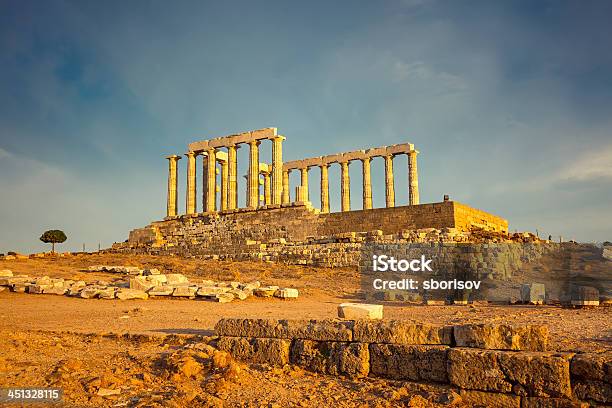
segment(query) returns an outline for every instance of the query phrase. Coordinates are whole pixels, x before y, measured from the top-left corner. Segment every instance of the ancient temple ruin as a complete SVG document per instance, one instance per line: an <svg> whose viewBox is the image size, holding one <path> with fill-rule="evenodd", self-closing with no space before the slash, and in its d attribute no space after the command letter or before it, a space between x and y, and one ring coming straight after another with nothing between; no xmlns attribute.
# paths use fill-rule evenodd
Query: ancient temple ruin
<svg viewBox="0 0 612 408"><path fill-rule="evenodd" d="M168 188L166 217L145 227L131 231L127 241L112 246L120 251L239 260L252 259L336 266L354 265L358 260L361 243L373 241L396 242L429 242L456 241L466 238L458 236L475 230L505 233L509 230L505 219L448 199L436 203L420 204L418 190L417 151L412 144L406 143L284 162L282 148L285 137L277 134L277 128L266 128L192 143L188 146L185 213L178 213L178 166L181 155L169 156ZM385 165L385 208L373 208L370 165L373 158L383 158ZM401 170L408 172L408 205L397 205L395 196L394 157L399 155L408 155L408 167ZM246 144L249 149L245 204L242 208L238 202L237 149ZM362 209L351 208L349 165L361 161L362 177ZM329 167L336 164L340 166L341 212L330 212ZM320 198L320 208L315 208L309 195L309 168L320 167ZM268 140L272 150L271 163L260 163L260 150ZM300 171L300 183L290 195L289 175L293 171ZM198 188L197 165L200 160L202 168L202 183ZM202 192L202 206L197 205L197 190Z"/></svg>
<svg viewBox="0 0 612 408"><path fill-rule="evenodd" d="M378 157L383 158L385 163L385 195L387 208L395 207L395 194L393 160L395 156L404 154L408 156L409 194L409 205L419 205L417 154L413 144L407 143L297 160L283 163L282 146L285 137L277 134L277 128L267 128L253 131L191 143L187 154L186 215L196 214L197 157L202 156L202 213L212 213L238 209L237 149L244 145L249 145L249 164L247 178L246 208L255 209L290 204L289 176L291 171L300 171L301 183L296 189L294 202L310 202L308 186L310 167L320 167L320 213L330 213L328 168L337 163L341 168L341 211L346 212L351 210L349 166L354 160L362 163L363 209L372 209L372 189L370 171L371 159ZM178 199L178 165L179 155L167 156L169 163L168 186L167 217L177 217ZM267 140L271 142L272 154L272 163L261 163L259 157L260 143ZM220 185L217 187L217 164L220 171ZM220 190L220 208L217 208L217 190ZM263 196L259 193L263 184Z"/></svg>

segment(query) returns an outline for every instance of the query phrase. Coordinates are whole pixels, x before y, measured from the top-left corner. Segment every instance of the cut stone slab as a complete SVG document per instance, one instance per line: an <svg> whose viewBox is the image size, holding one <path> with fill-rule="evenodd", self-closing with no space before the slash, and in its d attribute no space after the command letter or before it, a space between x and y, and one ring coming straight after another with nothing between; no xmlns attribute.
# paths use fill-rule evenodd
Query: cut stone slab
<svg viewBox="0 0 612 408"><path fill-rule="evenodd" d="M170 286L156 286L152 288L147 292L149 296L168 296L172 295L175 289L174 287Z"/></svg>
<svg viewBox="0 0 612 408"><path fill-rule="evenodd" d="M545 300L545 288L544 284L538 283L533 283L529 284L525 284L521 285L521 290L520 292L521 296L521 300L523 303L534 304L544 304Z"/></svg>
<svg viewBox="0 0 612 408"><path fill-rule="evenodd" d="M215 330L218 335L225 336L236 336L268 338L301 339L305 339L321 341L353 341L353 321L323 320L290 320L225 318L225 319L220 319L215 326Z"/></svg>
<svg viewBox="0 0 612 408"><path fill-rule="evenodd" d="M338 306L338 317L343 318L348 320L367 319L383 319L383 306L381 305L368 304L352 303L343 303Z"/></svg>
<svg viewBox="0 0 612 408"><path fill-rule="evenodd" d="M375 321L359 320L355 322L353 329L353 340L366 343L386 343L416 345L450 345L452 342L452 327L417 323L409 321L396 320L384 321Z"/></svg>
<svg viewBox="0 0 612 408"><path fill-rule="evenodd" d="M274 296L283 299L297 299L299 294L298 290L293 288L283 288L276 290Z"/></svg>
<svg viewBox="0 0 612 408"><path fill-rule="evenodd" d="M543 351L547 351L548 341L548 327L540 325L512 326L508 325L476 324L453 326L453 333L457 347L469 347L485 349L510 350Z"/></svg>
<svg viewBox="0 0 612 408"><path fill-rule="evenodd" d="M197 294L198 296L209 297L214 297L219 294L226 293L227 293L232 289L228 287L205 286L202 287L198 287Z"/></svg>
<svg viewBox="0 0 612 408"><path fill-rule="evenodd" d="M261 338L227 337L219 337L217 345L217 349L228 352L235 358L239 360L255 363L263 363L281 367L289 363L289 352L291 341L282 339Z"/></svg>
<svg viewBox="0 0 612 408"><path fill-rule="evenodd" d="M117 298L122 300L139 299L147 299L149 295L145 292L140 290L124 288L121 288L117 290L116 295Z"/></svg>
<svg viewBox="0 0 612 408"><path fill-rule="evenodd" d="M52 287L44 289L43 288L43 293L46 294L64 295L67 291L67 288L63 287L53 286Z"/></svg>
<svg viewBox="0 0 612 408"><path fill-rule="evenodd" d="M227 293L231 293L234 297L235 298L240 300L244 300L251 294L249 293L238 289L234 289Z"/></svg>
<svg viewBox="0 0 612 408"><path fill-rule="evenodd" d="M99 294L100 290L99 288L93 287L83 287L79 292L79 297L87 299L89 298L93 298Z"/></svg>
<svg viewBox="0 0 612 408"><path fill-rule="evenodd" d="M471 390L461 390L460 393L461 401L469 406L505 408L521 408L521 397L515 395ZM539 408L548 407L548 405L544 405L537 407Z"/></svg>
<svg viewBox="0 0 612 408"><path fill-rule="evenodd" d="M147 291L155 286L156 286L156 284L149 281L148 281L146 277L142 276L137 276L129 279L129 288L132 289L143 291Z"/></svg>
<svg viewBox="0 0 612 408"><path fill-rule="evenodd" d="M0 270L0 277L11 277L13 276L13 272L12 271L7 269L2 269L4 270Z"/></svg>
<svg viewBox="0 0 612 408"><path fill-rule="evenodd" d="M166 276L168 285L172 285L182 283L186 283L188 282L188 278L182 274L167 274Z"/></svg>
<svg viewBox="0 0 612 408"><path fill-rule="evenodd" d="M575 306L599 306L599 291L597 288L588 286L577 286L572 288L571 299L571 304Z"/></svg>
<svg viewBox="0 0 612 408"><path fill-rule="evenodd" d="M152 269L144 269L142 274L145 276L156 275L160 275L161 273L158 269L154 268L150 268Z"/></svg>
<svg viewBox="0 0 612 408"><path fill-rule="evenodd" d="M196 296L197 286L176 286L172 294L173 297L194 297Z"/></svg>
<svg viewBox="0 0 612 408"><path fill-rule="evenodd" d="M217 302L222 303L228 303L234 300L234 296L233 294L228 292L229 293L222 293L215 295L213 299Z"/></svg>

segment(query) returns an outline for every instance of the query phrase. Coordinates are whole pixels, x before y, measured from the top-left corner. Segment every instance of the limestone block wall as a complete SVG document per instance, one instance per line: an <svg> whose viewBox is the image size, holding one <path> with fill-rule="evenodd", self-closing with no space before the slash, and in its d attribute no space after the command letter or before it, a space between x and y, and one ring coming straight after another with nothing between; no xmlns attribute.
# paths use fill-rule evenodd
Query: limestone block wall
<svg viewBox="0 0 612 408"><path fill-rule="evenodd" d="M548 352L548 329L544 326L475 325L439 326L403 321L276 320L262 319L221 319L214 328L220 337L217 346L241 360L275 365L294 364L314 372L352 377L378 377L400 380L449 384L458 390L466 403L513 407L538 406L573 407L612 403L612 353L598 354L580 354L560 352Z"/></svg>

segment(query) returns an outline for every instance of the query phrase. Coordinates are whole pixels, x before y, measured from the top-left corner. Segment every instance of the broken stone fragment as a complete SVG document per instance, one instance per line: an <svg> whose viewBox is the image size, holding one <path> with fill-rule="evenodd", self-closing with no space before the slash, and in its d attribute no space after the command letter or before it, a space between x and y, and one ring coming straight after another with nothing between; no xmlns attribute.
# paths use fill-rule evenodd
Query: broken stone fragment
<svg viewBox="0 0 612 408"><path fill-rule="evenodd" d="M234 296L233 294L228 292L229 293L222 293L215 295L214 300L215 300L220 303L227 303L231 302L234 298Z"/></svg>
<svg viewBox="0 0 612 408"><path fill-rule="evenodd" d="M206 286L204 287L199 287L197 291L197 295L200 296L209 297L213 297L219 294L230 292L231 288L227 287Z"/></svg>
<svg viewBox="0 0 612 408"><path fill-rule="evenodd" d="M53 286L52 287L43 289L43 293L46 294L64 295L67 291L67 288L63 287Z"/></svg>
<svg viewBox="0 0 612 408"><path fill-rule="evenodd" d="M234 289L230 291L227 293L231 293L237 299L241 300L245 300L250 294L247 292L238 289Z"/></svg>
<svg viewBox="0 0 612 408"><path fill-rule="evenodd" d="M169 296L173 294L175 288L171 286L167 286L163 285L164 286L156 286L152 288L147 292L149 296Z"/></svg>
<svg viewBox="0 0 612 408"><path fill-rule="evenodd" d="M0 277L11 277L13 276L13 272L12 271L7 269L2 269L4 270L0 270Z"/></svg>
<svg viewBox="0 0 612 408"><path fill-rule="evenodd" d="M116 295L117 298L122 300L139 299L147 299L149 295L145 292L141 290L131 289L125 288L121 288L117 290Z"/></svg>
<svg viewBox="0 0 612 408"><path fill-rule="evenodd" d="M142 275L146 276L155 275L160 275L161 273L158 269L154 268L150 268L152 269L144 269L142 273Z"/></svg>
<svg viewBox="0 0 612 408"><path fill-rule="evenodd" d="M350 320L365 319L383 319L383 306L381 305L368 304L350 303L343 303L338 306L338 317Z"/></svg>
<svg viewBox="0 0 612 408"><path fill-rule="evenodd" d="M283 299L297 299L299 293L297 289L291 288L279 288L274 294L274 296Z"/></svg>
<svg viewBox="0 0 612 408"><path fill-rule="evenodd" d="M141 276L137 276L133 278L130 278L129 283L129 288L132 289L144 291L147 291L155 286L156 286L156 284L151 282L146 279L148 277Z"/></svg>
<svg viewBox="0 0 612 408"><path fill-rule="evenodd" d="M79 297L87 299L89 298L93 298L98 295L101 289L101 288L93 286L88 286L82 289L81 289L79 293Z"/></svg>
<svg viewBox="0 0 612 408"><path fill-rule="evenodd" d="M266 286L264 287L260 287L254 290L253 292L255 296L262 297L272 297L279 288L278 286Z"/></svg>
<svg viewBox="0 0 612 408"><path fill-rule="evenodd" d="M115 298L115 294L116 288L114 287L107 287L107 288L99 290L98 295L99 299L113 299Z"/></svg>

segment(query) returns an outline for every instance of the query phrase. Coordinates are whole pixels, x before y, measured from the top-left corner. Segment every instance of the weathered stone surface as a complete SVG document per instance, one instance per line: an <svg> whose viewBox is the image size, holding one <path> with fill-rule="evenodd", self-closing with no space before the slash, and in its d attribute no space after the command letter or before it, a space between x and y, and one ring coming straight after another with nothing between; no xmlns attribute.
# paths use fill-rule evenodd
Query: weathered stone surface
<svg viewBox="0 0 612 408"><path fill-rule="evenodd" d="M548 342L548 327L540 325L517 326L484 324L472 324L470 325L453 326L453 333L455 342L458 347L469 347L486 349L513 350L546 351Z"/></svg>
<svg viewBox="0 0 612 408"><path fill-rule="evenodd" d="M194 297L196 296L197 286L176 286L172 294L173 297Z"/></svg>
<svg viewBox="0 0 612 408"><path fill-rule="evenodd" d="M572 288L571 295L571 304L578 306L599 306L599 291L597 288L588 286L577 286Z"/></svg>
<svg viewBox="0 0 612 408"><path fill-rule="evenodd" d="M282 299L297 299L299 294L298 290L293 288L281 288L277 290L274 295L274 296Z"/></svg>
<svg viewBox="0 0 612 408"><path fill-rule="evenodd" d="M272 365L283 366L289 362L289 351L291 342L283 339L257 338L235 337L221 336L218 341L217 346L219 350L228 351L235 359L257 363L264 363Z"/></svg>
<svg viewBox="0 0 612 408"><path fill-rule="evenodd" d="M219 294L226 293L227 293L232 289L228 287L204 286L203 286L198 288L197 293L198 296L209 297L213 297Z"/></svg>
<svg viewBox="0 0 612 408"><path fill-rule="evenodd" d="M368 375L369 371L369 352L367 344L359 343L336 342L328 341L319 341L296 339L292 344L290 353L291 363L308 369L312 371L333 375L345 375L349 377L364 377Z"/></svg>
<svg viewBox="0 0 612 408"><path fill-rule="evenodd" d="M168 285L173 285L181 283L185 283L188 282L188 278L182 274L167 274L166 276Z"/></svg>
<svg viewBox="0 0 612 408"><path fill-rule="evenodd" d="M263 337L272 338L299 339L341 341L351 341L353 338L352 333L353 323L348 321L324 320L286 320L264 319L233 319L222 319L217 322L215 330L218 335L227 336Z"/></svg>
<svg viewBox="0 0 612 408"><path fill-rule="evenodd" d="M612 403L612 353L590 353L578 354L573 357L570 364L570 371L575 395L582 400L590 400L602 403Z"/></svg>
<svg viewBox="0 0 612 408"><path fill-rule="evenodd" d="M581 402L563 398L532 397L521 397L521 408L588 408L590 404Z"/></svg>
<svg viewBox="0 0 612 408"><path fill-rule="evenodd" d="M160 275L161 273L158 269L154 268L150 268L152 269L144 269L142 274L145 276L156 275Z"/></svg>
<svg viewBox="0 0 612 408"><path fill-rule="evenodd" d="M132 289L143 291L147 291L157 285L147 280L147 277L143 276L137 276L129 279L129 288Z"/></svg>
<svg viewBox="0 0 612 408"><path fill-rule="evenodd" d="M214 300L219 303L228 303L233 301L234 299L234 294L227 292L229 293L220 293L214 296Z"/></svg>
<svg viewBox="0 0 612 408"><path fill-rule="evenodd" d="M43 293L46 294L64 295L67 291L68 289L62 286L58 286L54 285L52 287L46 288L43 289Z"/></svg>
<svg viewBox="0 0 612 408"><path fill-rule="evenodd" d="M528 352L515 353L509 352L499 352L498 359L501 367L509 381L513 383L513 392L518 395L527 396L554 397L571 397L571 391L569 370L570 360L573 355L569 353L550 353Z"/></svg>
<svg viewBox="0 0 612 408"><path fill-rule="evenodd" d="M369 344L370 358L370 371L372 375L377 376L400 380L425 381L430 381L448 383L447 366L447 346L380 344Z"/></svg>
<svg viewBox="0 0 612 408"><path fill-rule="evenodd" d="M498 392L511 392L512 388L512 384L507 380L498 362L497 354L501 352L475 349L452 348L448 350L448 370L449 380L451 384L464 389L469 389Z"/></svg>
<svg viewBox="0 0 612 408"><path fill-rule="evenodd" d="M460 395L462 400L467 406L474 407L485 407L508 408L517 408L521 407L521 397L509 394L495 393L471 390L461 390Z"/></svg>
<svg viewBox="0 0 612 408"><path fill-rule="evenodd" d="M147 293L150 296L169 296L173 293L175 288L171 286L167 286L164 285L160 286L156 286L150 289Z"/></svg>
<svg viewBox="0 0 612 408"><path fill-rule="evenodd" d="M545 288L544 284L538 283L532 283L530 284L523 284L521 287L521 301L525 303L536 304L543 304L545 301Z"/></svg>
<svg viewBox="0 0 612 408"><path fill-rule="evenodd" d="M343 303L338 306L338 317L343 318L348 320L367 319L383 319L383 306L381 305L366 304L352 303Z"/></svg>
<svg viewBox="0 0 612 408"><path fill-rule="evenodd" d="M523 396L554 397L570 397L571 393L569 373L569 362L571 357L570 353L515 352L482 350L462 348L453 348L448 351L449 364L448 369L451 384L467 389L473 389L485 391L508 392Z"/></svg>
<svg viewBox="0 0 612 408"><path fill-rule="evenodd" d="M7 269L2 269L4 270L0 270L0 277L11 277L13 276L13 272L12 271Z"/></svg>
<svg viewBox="0 0 612 408"><path fill-rule="evenodd" d="M121 288L117 290L116 295L117 298L122 300L139 299L147 299L149 295L145 292L140 290L133 289Z"/></svg>
<svg viewBox="0 0 612 408"><path fill-rule="evenodd" d="M115 299L115 294L116 288L114 287L108 287L105 289L100 289L98 293L98 297L101 299L105 299L109 300L111 299Z"/></svg>
<svg viewBox="0 0 612 408"><path fill-rule="evenodd" d="M260 287L256 289L253 290L254 295L261 297L272 297L279 288L278 286L266 286L264 287Z"/></svg>
<svg viewBox="0 0 612 408"><path fill-rule="evenodd" d="M362 320L357 320L353 326L354 341L370 343L387 343L415 345L450 345L452 340L452 327L437 326L426 324L415 323L408 321L395 320L387 321L374 322Z"/></svg>
<svg viewBox="0 0 612 408"><path fill-rule="evenodd" d="M98 295L101 289L101 288L89 286L82 288L79 292L79 297L87 299L89 298L93 298Z"/></svg>

